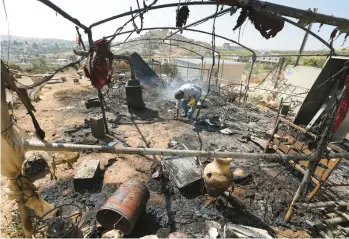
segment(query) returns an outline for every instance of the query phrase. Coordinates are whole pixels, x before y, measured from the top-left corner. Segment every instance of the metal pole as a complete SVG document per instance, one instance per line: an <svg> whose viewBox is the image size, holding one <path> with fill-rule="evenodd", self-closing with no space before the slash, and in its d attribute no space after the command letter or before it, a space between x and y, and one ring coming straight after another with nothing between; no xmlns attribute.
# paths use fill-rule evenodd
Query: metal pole
<svg viewBox="0 0 349 239"><path fill-rule="evenodd" d="M302 54L303 51L307 41L309 34L309 32L306 32L303 39L299 52L299 54ZM300 56L298 56L294 66L297 66L299 64ZM311 31L312 25L312 21L308 26L307 30L308 29L310 31ZM314 8L313 11L315 13L317 13L318 8Z"/></svg>
<svg viewBox="0 0 349 239"><path fill-rule="evenodd" d="M96 145L68 144L60 143L55 143L32 141L26 141L23 146L27 150L59 151L78 152L84 150L92 150L96 152L107 153L126 154L149 155L174 156L185 156L208 157L230 158L239 159L261 159L274 161L287 160L287 161L292 160L296 161L303 160L307 160L312 159L312 155L298 154L300 155L287 155L275 154L251 153L229 152L210 151L190 150L160 149L162 148L143 148L121 147L108 146ZM334 154L329 154L329 158L344 158L349 159L349 153L338 153Z"/></svg>
<svg viewBox="0 0 349 239"><path fill-rule="evenodd" d="M221 69L222 67L221 75L221 79L223 79L223 69L224 65L224 61L223 59L222 65Z"/></svg>
<svg viewBox="0 0 349 239"><path fill-rule="evenodd" d="M58 13L62 16L76 25L80 27L86 31L84 32L90 32L90 29L81 23L80 22L80 21L75 18L71 17L71 16L56 5L50 1L48 0L37 0L41 2Z"/></svg>
<svg viewBox="0 0 349 239"><path fill-rule="evenodd" d="M241 102L241 98L242 88L242 80L240 81L240 85L239 98L239 104Z"/></svg>
<svg viewBox="0 0 349 239"><path fill-rule="evenodd" d="M105 127L105 130L107 134L109 133L107 120L106 118L104 106L104 100L103 95L101 89L97 89L98 93L98 97L100 102L103 119ZM89 33L88 31L89 48L91 49L93 45L92 32L90 31ZM92 59L93 53L91 53L90 56L89 67L90 75L91 79L93 77L92 70Z"/></svg>
<svg viewBox="0 0 349 239"><path fill-rule="evenodd" d="M220 3L231 6L246 7L253 7L257 11L264 13L268 13L274 15L274 14L299 19L312 19L310 20L317 23L321 23L338 27L339 26L348 26L349 22L349 19L341 18L333 16L318 13L314 13L310 11L295 8L283 5L272 3L266 1L244 0L216 0L216 3Z"/></svg>
<svg viewBox="0 0 349 239"><path fill-rule="evenodd" d="M277 88L279 81L281 77L281 74L285 59L283 56L280 61L280 66L276 81L275 80L274 89L275 89Z"/></svg>
<svg viewBox="0 0 349 239"><path fill-rule="evenodd" d="M249 74L247 85L245 90L244 101L245 103L247 99L247 95L249 87L251 76L253 70L254 64L256 60L256 56L254 54L252 57L252 63L251 68Z"/></svg>
<svg viewBox="0 0 349 239"><path fill-rule="evenodd" d="M235 44L238 45L247 50L253 54L255 54L255 52L251 49L233 40L223 36L217 34L213 34L216 36L214 37L217 37ZM166 29L173 30L177 30L177 28L173 27L153 27L149 28L143 28L144 32L146 30L161 30ZM203 30L185 28L181 30L196 32L212 36L212 32L202 31ZM118 33L118 35L128 34L129 33L135 31L133 30L129 30L131 31L127 31ZM110 38L114 36L116 34L112 34L114 35L107 36L104 38ZM164 40L166 39L161 39ZM189 1L188 3L190 3Z"/></svg>
<svg viewBox="0 0 349 239"><path fill-rule="evenodd" d="M204 57L202 57L201 60L201 71L200 69L201 77L201 81L204 81L203 80L203 72L204 72L203 68L204 64L203 66L204 62L203 61ZM204 82L200 82L202 83Z"/></svg>
<svg viewBox="0 0 349 239"><path fill-rule="evenodd" d="M279 114L280 116L281 109L283 102L283 98L281 98L281 99L278 111L275 123L275 127L279 119Z"/></svg>
<svg viewBox="0 0 349 239"><path fill-rule="evenodd" d="M188 64L190 64L188 60L187 74L187 79L189 76L189 69L190 65Z"/></svg>

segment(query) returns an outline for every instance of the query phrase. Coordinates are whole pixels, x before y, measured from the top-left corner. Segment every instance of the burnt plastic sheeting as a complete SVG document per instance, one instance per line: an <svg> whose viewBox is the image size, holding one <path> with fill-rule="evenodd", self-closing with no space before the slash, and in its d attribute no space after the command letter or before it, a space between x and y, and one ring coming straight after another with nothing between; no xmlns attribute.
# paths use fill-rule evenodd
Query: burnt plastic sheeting
<svg viewBox="0 0 349 239"><path fill-rule="evenodd" d="M134 68L136 75L142 83L148 85L155 82L159 80L159 77L150 67L143 59L139 54L135 52L136 53L131 54L132 61L134 65Z"/></svg>

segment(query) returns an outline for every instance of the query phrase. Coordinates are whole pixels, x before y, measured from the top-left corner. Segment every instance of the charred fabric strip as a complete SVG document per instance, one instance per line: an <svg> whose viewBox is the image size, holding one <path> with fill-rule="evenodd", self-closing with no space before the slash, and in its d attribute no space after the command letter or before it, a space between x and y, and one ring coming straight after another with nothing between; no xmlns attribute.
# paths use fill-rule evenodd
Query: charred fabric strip
<svg viewBox="0 0 349 239"><path fill-rule="evenodd" d="M101 39L97 41L96 41L93 46L93 50L95 53L94 57L92 59L91 75L87 68L88 67L84 67L84 70L87 77L91 79L91 83L95 88L100 89L102 88L110 82L111 77L110 72L113 56L114 55L110 52L109 41L108 43L105 39Z"/></svg>
<svg viewBox="0 0 349 239"><path fill-rule="evenodd" d="M246 21L247 17L248 17L250 21L254 24L255 28L261 33L261 35L267 39L274 37L283 29L284 25L284 20L278 16L277 15L273 15L260 12L254 9L253 9L252 5L247 7L243 7L241 10L240 15L237 20L237 25L232 29L235 30L242 26L242 24Z"/></svg>
<svg viewBox="0 0 349 239"><path fill-rule="evenodd" d="M181 28L186 25L187 19L188 19L190 10L189 10L188 6L183 6L178 9L177 8L176 21L176 26L177 28Z"/></svg>

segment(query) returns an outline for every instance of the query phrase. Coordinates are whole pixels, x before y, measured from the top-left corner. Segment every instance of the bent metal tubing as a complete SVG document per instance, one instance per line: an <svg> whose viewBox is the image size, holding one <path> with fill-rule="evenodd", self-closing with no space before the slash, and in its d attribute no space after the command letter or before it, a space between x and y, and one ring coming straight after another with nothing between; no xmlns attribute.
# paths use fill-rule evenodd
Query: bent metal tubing
<svg viewBox="0 0 349 239"><path fill-rule="evenodd" d="M144 148L122 147L92 145L72 144L58 143L40 142L26 141L23 146L27 150L34 150L57 151L64 151L77 152L83 150L91 150L102 153L132 154L145 155L177 156L186 156L209 157L227 158L242 159L261 159L273 161L288 160L292 160L296 161L301 160L311 160L313 156L301 154L297 155L263 154L265 153L250 153L228 152L211 151L189 150L162 149L160 148ZM349 159L349 153L338 153L334 154L329 154L329 158L344 158Z"/></svg>

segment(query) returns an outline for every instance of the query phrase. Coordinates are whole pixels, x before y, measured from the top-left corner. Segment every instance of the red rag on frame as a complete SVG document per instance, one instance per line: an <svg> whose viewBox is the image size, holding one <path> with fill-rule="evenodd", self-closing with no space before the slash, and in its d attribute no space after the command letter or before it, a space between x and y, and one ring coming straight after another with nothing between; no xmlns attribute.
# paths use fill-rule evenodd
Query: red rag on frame
<svg viewBox="0 0 349 239"><path fill-rule="evenodd" d="M346 79L345 86L346 87L337 112L335 123L333 130L333 132L336 132L346 117L347 114L349 109L349 74Z"/></svg>
<svg viewBox="0 0 349 239"><path fill-rule="evenodd" d="M108 42L104 39L100 39L102 40L99 40L94 43L93 50L96 54L93 60L93 62L91 72L92 79L89 73L85 75L90 78L92 84L95 88L100 89L104 87L104 86L108 84L108 77L110 69L109 68L107 61L107 59L111 59L113 55L112 54L109 50L109 46Z"/></svg>

